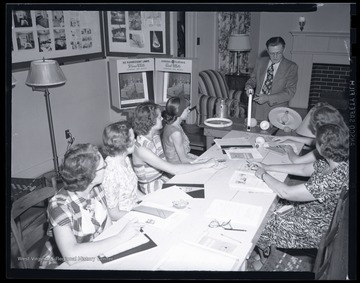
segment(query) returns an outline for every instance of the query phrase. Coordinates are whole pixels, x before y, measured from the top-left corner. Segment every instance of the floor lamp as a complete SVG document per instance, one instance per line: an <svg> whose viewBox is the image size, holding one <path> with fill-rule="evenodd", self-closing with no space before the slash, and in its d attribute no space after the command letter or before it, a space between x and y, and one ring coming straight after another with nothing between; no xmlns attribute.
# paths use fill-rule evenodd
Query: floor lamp
<svg viewBox="0 0 360 283"><path fill-rule="evenodd" d="M237 64L236 75L240 75L241 74L240 65L240 60L242 53L242 52L246 52L251 50L250 43L249 35L245 34L234 34L230 36L227 50L236 52L237 58Z"/></svg>
<svg viewBox="0 0 360 283"><path fill-rule="evenodd" d="M31 61L30 69L26 81L26 85L32 88L33 91L43 91L45 96L47 111L48 120L51 140L52 149L54 166L56 174L56 178L60 176L59 171L59 166L55 139L53 123L52 118L50 100L50 93L48 89L51 88L60 86L65 85L66 79L57 61L53 60L48 60L42 59L42 60Z"/></svg>

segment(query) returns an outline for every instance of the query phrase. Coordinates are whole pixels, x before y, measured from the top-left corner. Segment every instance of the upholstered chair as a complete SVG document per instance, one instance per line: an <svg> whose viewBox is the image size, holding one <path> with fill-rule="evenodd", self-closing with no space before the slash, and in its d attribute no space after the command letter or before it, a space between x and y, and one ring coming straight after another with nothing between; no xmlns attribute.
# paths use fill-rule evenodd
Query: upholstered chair
<svg viewBox="0 0 360 283"><path fill-rule="evenodd" d="M204 70L199 73L199 84L198 88L199 96L199 111L198 124L202 124L208 118L215 117L215 113L216 105L221 99L225 99L228 111L227 116L229 118L238 118L246 116L246 110L247 106L241 101L245 101L242 96L247 95L242 91L230 90L227 84L224 76L221 72L214 70Z"/></svg>

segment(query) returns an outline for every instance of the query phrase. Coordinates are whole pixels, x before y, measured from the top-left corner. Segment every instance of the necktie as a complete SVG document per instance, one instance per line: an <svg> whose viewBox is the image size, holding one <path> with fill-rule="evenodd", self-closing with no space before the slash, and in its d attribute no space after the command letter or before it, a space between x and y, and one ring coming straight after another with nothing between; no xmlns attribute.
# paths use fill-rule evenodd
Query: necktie
<svg viewBox="0 0 360 283"><path fill-rule="evenodd" d="M272 85L273 80L274 64L271 64L267 70L267 76L265 82L263 86L262 91L265 95L269 95Z"/></svg>

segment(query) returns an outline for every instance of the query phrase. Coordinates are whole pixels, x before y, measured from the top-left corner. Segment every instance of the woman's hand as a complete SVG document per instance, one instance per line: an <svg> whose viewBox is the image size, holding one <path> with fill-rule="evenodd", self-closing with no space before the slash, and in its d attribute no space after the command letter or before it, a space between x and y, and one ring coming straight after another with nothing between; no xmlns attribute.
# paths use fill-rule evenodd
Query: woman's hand
<svg viewBox="0 0 360 283"><path fill-rule="evenodd" d="M120 238L124 241L130 240L130 239L139 234L142 227L142 225L138 222L139 221L135 218L128 222L118 234Z"/></svg>
<svg viewBox="0 0 360 283"><path fill-rule="evenodd" d="M292 139L288 136L277 136L273 137L272 141L277 142L284 142L285 140Z"/></svg>
<svg viewBox="0 0 360 283"><path fill-rule="evenodd" d="M299 157L294 151L292 146L288 145L286 145L285 147L284 145L284 150L285 150L288 156L290 161L293 163L295 163L296 159Z"/></svg>
<svg viewBox="0 0 360 283"><path fill-rule="evenodd" d="M266 169L266 164L264 164L260 162L252 161L254 162L250 162L249 165L250 169L253 170L258 170L258 168L262 168Z"/></svg>
<svg viewBox="0 0 360 283"><path fill-rule="evenodd" d="M259 167L255 173L255 176L260 179L262 179L262 175L265 173L267 173L265 169L261 167Z"/></svg>

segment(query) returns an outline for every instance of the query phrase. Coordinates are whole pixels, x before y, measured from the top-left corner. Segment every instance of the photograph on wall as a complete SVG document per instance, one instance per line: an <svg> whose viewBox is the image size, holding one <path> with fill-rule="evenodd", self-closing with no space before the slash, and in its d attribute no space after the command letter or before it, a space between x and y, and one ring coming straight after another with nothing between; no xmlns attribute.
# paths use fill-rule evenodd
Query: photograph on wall
<svg viewBox="0 0 360 283"><path fill-rule="evenodd" d="M50 32L49 30L38 30L37 32L39 48L39 52L48 52L53 50L52 47L52 43L51 39Z"/></svg>
<svg viewBox="0 0 360 283"><path fill-rule="evenodd" d="M52 11L52 17L53 23L53 27L63 27L65 26L64 19L64 12L62 11Z"/></svg>
<svg viewBox="0 0 360 283"><path fill-rule="evenodd" d="M144 48L145 44L144 43L144 38L142 34L136 33L131 33L133 32L129 33L129 43L131 47L140 48Z"/></svg>
<svg viewBox="0 0 360 283"><path fill-rule="evenodd" d="M130 11L128 12L129 30L142 30L141 12L139 11Z"/></svg>
<svg viewBox="0 0 360 283"><path fill-rule="evenodd" d="M37 10L36 12L35 10L35 15L36 27L39 28L49 28L49 15L47 11L43 11Z"/></svg>
<svg viewBox="0 0 360 283"><path fill-rule="evenodd" d="M112 42L126 42L126 28L124 27L118 26L120 27L112 27L112 31L111 29L112 35Z"/></svg>
<svg viewBox="0 0 360 283"><path fill-rule="evenodd" d="M163 28L162 23L162 13L160 12L144 12L145 25L149 27L150 28L156 28L158 29Z"/></svg>
<svg viewBox="0 0 360 283"><path fill-rule="evenodd" d="M150 31L150 48L151 52L163 53L163 46L162 31Z"/></svg>
<svg viewBox="0 0 360 283"><path fill-rule="evenodd" d="M111 11L110 14L111 15L110 20L112 25L125 25L125 12L123 11Z"/></svg>
<svg viewBox="0 0 360 283"><path fill-rule="evenodd" d="M65 29L54 29L55 48L55 50L59 50L66 49L67 47L65 31Z"/></svg>
<svg viewBox="0 0 360 283"><path fill-rule="evenodd" d="M32 27L32 21L30 11L17 10L19 11L13 11L13 16L14 24L15 28L20 27Z"/></svg>
<svg viewBox="0 0 360 283"><path fill-rule="evenodd" d="M139 103L143 102L149 99L147 85L146 72L135 72L131 73L119 73L119 84L120 94L121 106L134 106Z"/></svg>
<svg viewBox="0 0 360 283"><path fill-rule="evenodd" d="M33 32L16 32L16 38L18 51L19 50L33 49L35 48L35 44L34 39Z"/></svg>
<svg viewBox="0 0 360 283"><path fill-rule="evenodd" d="M164 94L163 100L166 101L170 98L173 97L182 97L191 102L190 98L191 86L191 74L189 73L166 72L164 72L164 73L164 89L163 96Z"/></svg>

